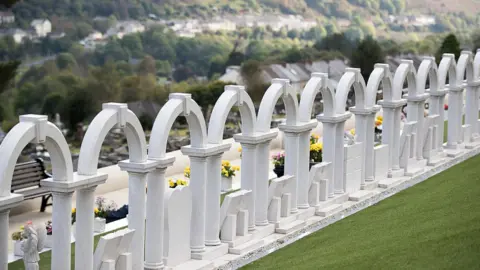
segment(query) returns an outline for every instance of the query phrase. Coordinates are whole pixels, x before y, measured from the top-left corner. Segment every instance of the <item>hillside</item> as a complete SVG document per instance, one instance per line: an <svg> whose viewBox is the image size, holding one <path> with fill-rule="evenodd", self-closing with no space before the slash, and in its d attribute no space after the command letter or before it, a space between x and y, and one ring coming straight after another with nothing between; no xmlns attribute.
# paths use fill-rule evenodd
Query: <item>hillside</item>
<svg viewBox="0 0 480 270"><path fill-rule="evenodd" d="M476 15L480 9L480 1L474 0L407 0L406 6L407 10L411 11L416 10L422 12L446 13L453 12L464 12L471 15Z"/></svg>

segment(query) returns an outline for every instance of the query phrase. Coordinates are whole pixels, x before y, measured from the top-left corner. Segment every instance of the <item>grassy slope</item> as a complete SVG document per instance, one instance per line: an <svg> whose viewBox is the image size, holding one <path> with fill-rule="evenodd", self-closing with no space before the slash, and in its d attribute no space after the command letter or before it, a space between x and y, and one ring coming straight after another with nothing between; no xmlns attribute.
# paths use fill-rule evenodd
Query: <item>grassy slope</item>
<svg viewBox="0 0 480 270"><path fill-rule="evenodd" d="M480 180L480 156L477 156L369 208L332 225L245 267L245 269L399 269L480 269L480 188L478 184Z"/></svg>

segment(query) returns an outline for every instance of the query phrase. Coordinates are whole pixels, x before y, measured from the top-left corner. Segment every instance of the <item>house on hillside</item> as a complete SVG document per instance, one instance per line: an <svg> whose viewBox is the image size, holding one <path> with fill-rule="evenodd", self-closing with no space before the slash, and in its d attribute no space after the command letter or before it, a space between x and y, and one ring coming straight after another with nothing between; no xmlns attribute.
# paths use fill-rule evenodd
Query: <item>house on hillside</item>
<svg viewBox="0 0 480 270"><path fill-rule="evenodd" d="M15 21L15 17L13 13L9 11L0 11L0 25L2 24L6 24L13 23Z"/></svg>
<svg viewBox="0 0 480 270"><path fill-rule="evenodd" d="M117 22L117 24L106 31L105 37L114 37L114 36L120 39L122 39L124 35L132 34L135 33L144 32L146 29L144 25L137 21L123 21Z"/></svg>
<svg viewBox="0 0 480 270"><path fill-rule="evenodd" d="M47 19L36 19L32 21L30 25L31 25L32 29L37 37L46 37L51 31L52 33L52 26L51 22Z"/></svg>
<svg viewBox="0 0 480 270"><path fill-rule="evenodd" d="M261 67L261 77L264 84L270 84L273 78L282 78L289 79L292 86L297 93L301 93L306 84L310 78L312 73L316 72L329 74L329 78L334 87L337 85L347 66L344 60L333 60L331 61L316 61L309 63L299 63L277 64L265 65ZM245 85L245 81L241 74L240 66L228 66L226 72L218 79L226 83L231 82L240 85Z"/></svg>
<svg viewBox="0 0 480 270"><path fill-rule="evenodd" d="M208 21L206 21L203 25L204 30L209 31L215 32L218 31L235 31L236 29L236 24L233 22L226 19L224 19L216 18L216 19Z"/></svg>
<svg viewBox="0 0 480 270"><path fill-rule="evenodd" d="M31 35L27 32L21 29L10 29L8 30L7 31L7 35L8 35L12 36L15 42L19 44L22 43L25 38L31 38Z"/></svg>

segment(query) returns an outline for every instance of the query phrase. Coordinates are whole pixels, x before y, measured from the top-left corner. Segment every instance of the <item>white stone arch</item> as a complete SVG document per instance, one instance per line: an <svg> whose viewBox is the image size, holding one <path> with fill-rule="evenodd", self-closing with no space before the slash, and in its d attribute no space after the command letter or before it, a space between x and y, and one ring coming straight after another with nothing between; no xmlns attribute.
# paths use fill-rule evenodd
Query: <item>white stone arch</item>
<svg viewBox="0 0 480 270"><path fill-rule="evenodd" d="M400 65L395 72L393 82L394 94L399 95L397 94L403 93L403 86L405 81L407 81L408 87L408 96L417 96L416 77L416 71L412 60L402 60Z"/></svg>
<svg viewBox="0 0 480 270"><path fill-rule="evenodd" d="M43 182L44 186L51 188L53 196L53 222L59 225L54 228L55 236L53 243L52 265L56 265L60 269L66 269L70 267L70 260L71 252L70 239L63 236L70 235L70 224L72 190L68 188L69 184L64 184L73 182L73 168L70 150L66 141L60 130L53 124L49 122L47 116L39 115L24 115L20 117L20 123L14 126L7 135L0 146L0 198L5 197L7 204L0 216L0 237L2 239L0 255L0 267L7 266L8 257L7 256L8 244L2 241L7 241L8 229L8 212L14 205L22 200L24 196L18 195L15 196L10 193L12 178L16 163L22 151L28 143L32 142L37 143L44 143L50 154L52 166L52 179L49 180L48 186Z"/></svg>
<svg viewBox="0 0 480 270"><path fill-rule="evenodd" d="M366 109L365 98L365 92L366 86L365 81L363 77L360 72L360 69L354 68L347 68L346 71L339 81L337 88L335 99L336 104L335 108L337 114L344 114L346 111L346 102L351 88L353 87L355 94L355 107L358 109Z"/></svg>
<svg viewBox="0 0 480 270"><path fill-rule="evenodd" d="M425 93L427 79L429 79L429 83L430 93L435 92L434 93L438 92L438 68L434 57L426 57L421 63L418 69L417 76L417 94L421 94Z"/></svg>
<svg viewBox="0 0 480 270"><path fill-rule="evenodd" d="M166 147L169 134L173 124L179 115L185 115L189 127L192 147L197 148L202 148L206 145L207 139L207 130L204 117L198 104L192 99L190 94L173 93L169 95L169 101L162 107L155 120L152 130L148 150L148 156L153 159L164 158L166 154Z"/></svg>
<svg viewBox="0 0 480 270"><path fill-rule="evenodd" d="M474 77L475 79L479 79L480 77L480 49L477 49L477 51L474 58Z"/></svg>
<svg viewBox="0 0 480 270"><path fill-rule="evenodd" d="M366 101L367 103L372 101L372 99L376 98L376 94L380 86L380 82L382 85L383 101L392 102L400 100L402 96L401 92L397 93L393 91L393 77L388 64L382 64L378 63L380 64L375 64L373 72L371 74L367 83L367 91L366 89L367 96ZM373 94L375 97L371 98Z"/></svg>
<svg viewBox="0 0 480 270"><path fill-rule="evenodd" d="M208 127L208 143L217 144L221 143L223 139L223 134L226 120L229 113L233 106L238 106L241 115L242 125L242 134L248 136L254 134L255 130L256 119L255 108L253 102L243 86L227 85L224 92L217 101L212 111Z"/></svg>
<svg viewBox="0 0 480 270"><path fill-rule="evenodd" d="M256 128L258 132L266 132L270 131L272 116L275 105L282 96L285 106L286 112L286 125L296 125L298 120L298 101L297 94L293 88L292 88L288 79L272 79L272 85L268 88L263 97L258 112Z"/></svg>
<svg viewBox="0 0 480 270"><path fill-rule="evenodd" d="M124 129L127 140L130 162L139 163L146 161L147 157L147 145L144 132L140 122L136 115L128 108L127 104L113 103L107 103L103 105L103 110L97 114L90 124L83 139L80 151L78 165L78 174L83 175L95 175L97 172L99 156L102 145L109 131L116 126Z"/></svg>
<svg viewBox="0 0 480 270"><path fill-rule="evenodd" d="M332 116L336 113L335 106L335 89L334 87L328 78L328 74L320 73L312 73L311 78L307 83L302 93L300 101L299 110L299 118L300 122L307 122L311 120L311 116L315 98L318 93L322 93L323 103L323 114L326 116Z"/></svg>
<svg viewBox="0 0 480 270"><path fill-rule="evenodd" d="M466 82L473 82L474 78L474 70L473 57L472 52L468 51L462 51L462 52L457 62L457 83L458 83L464 82L464 78L466 74Z"/></svg>
<svg viewBox="0 0 480 270"><path fill-rule="evenodd" d="M69 182L73 181L73 166L70 151L67 143L61 131L53 124L47 120L47 116L35 115L24 115L20 117L20 122L10 130L0 146L0 197L5 197L10 195L12 178L16 163L23 149L31 142L40 143L44 143L50 154L52 166L52 177L54 181L62 181Z"/></svg>
<svg viewBox="0 0 480 270"><path fill-rule="evenodd" d="M442 59L440 62L438 69L438 88L441 89L445 89L446 87L446 83L448 77L449 80L449 86L454 88L457 84L457 67L454 54L443 54Z"/></svg>
<svg viewBox="0 0 480 270"><path fill-rule="evenodd" d="M457 82L459 87L461 87L461 92L459 104L462 110L461 114L463 114L463 108L465 104L465 127L462 127L465 133L458 138L458 142L464 142L468 148L473 147L470 145L478 136L478 116L479 106L478 102L479 98L478 91L478 77L475 77L474 57L471 51L462 51L457 63ZM465 95L463 95L463 89L467 89ZM464 81L464 76L466 77Z"/></svg>

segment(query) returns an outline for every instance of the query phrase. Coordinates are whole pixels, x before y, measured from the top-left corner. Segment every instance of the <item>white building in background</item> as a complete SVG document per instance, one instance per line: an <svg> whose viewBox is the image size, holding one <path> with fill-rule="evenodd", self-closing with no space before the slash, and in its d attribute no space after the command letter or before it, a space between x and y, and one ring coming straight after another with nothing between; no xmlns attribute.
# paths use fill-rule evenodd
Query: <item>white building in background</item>
<svg viewBox="0 0 480 270"><path fill-rule="evenodd" d="M210 31L235 31L236 29L236 24L233 22L229 20L225 19L220 19L218 18L211 21L207 21L203 26L205 30Z"/></svg>
<svg viewBox="0 0 480 270"><path fill-rule="evenodd" d="M124 35L126 35L140 32L144 32L146 29L144 25L137 21L118 21L116 25L111 28L106 32L105 37L110 37L114 36L120 39L122 39Z"/></svg>
<svg viewBox="0 0 480 270"><path fill-rule="evenodd" d="M51 22L47 19L35 19L30 24L34 31L37 37L44 37L51 32L52 32L52 26Z"/></svg>
<svg viewBox="0 0 480 270"><path fill-rule="evenodd" d="M11 35L16 43L22 43L25 37L26 38L30 38L31 36L25 31L21 29L12 29L9 34L10 35Z"/></svg>
<svg viewBox="0 0 480 270"><path fill-rule="evenodd" d="M0 11L0 25L3 24L13 23L15 21L15 17L13 13L8 11L4 12Z"/></svg>

